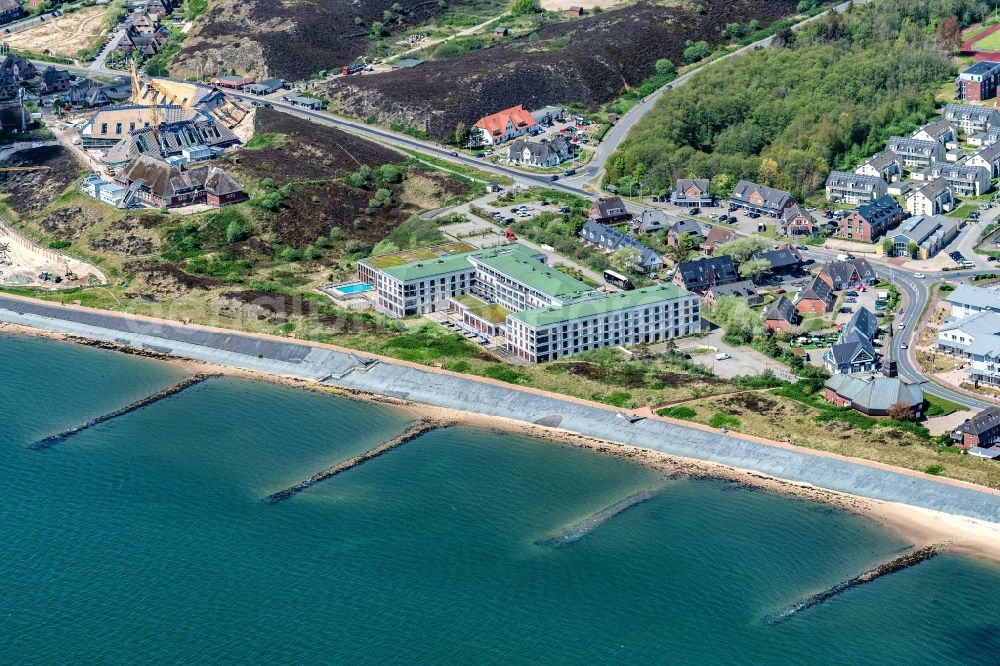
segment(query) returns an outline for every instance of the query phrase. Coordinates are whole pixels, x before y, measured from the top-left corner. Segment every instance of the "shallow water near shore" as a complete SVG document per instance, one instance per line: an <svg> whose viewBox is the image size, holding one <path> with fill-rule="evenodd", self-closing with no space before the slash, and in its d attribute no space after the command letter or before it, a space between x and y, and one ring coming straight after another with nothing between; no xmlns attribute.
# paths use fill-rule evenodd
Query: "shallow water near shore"
<svg viewBox="0 0 1000 666"><path fill-rule="evenodd" d="M241 379L214 379L156 404L88 430L47 451L30 451L30 443L175 384L186 372L169 364L46 340L0 336L0 478L5 492L0 511L0 653L5 663L467 663L578 662L588 658L613 663L996 663L1000 638L993 629L1000 566L947 554L848 592L776 626L765 624L769 614L895 556L906 544L868 520L826 506L709 480L664 480L651 469L584 449L461 427L432 432L275 506L260 499L398 435L414 417L393 408ZM615 516L567 547L555 549L535 542L646 488L662 486L656 496Z"/></svg>

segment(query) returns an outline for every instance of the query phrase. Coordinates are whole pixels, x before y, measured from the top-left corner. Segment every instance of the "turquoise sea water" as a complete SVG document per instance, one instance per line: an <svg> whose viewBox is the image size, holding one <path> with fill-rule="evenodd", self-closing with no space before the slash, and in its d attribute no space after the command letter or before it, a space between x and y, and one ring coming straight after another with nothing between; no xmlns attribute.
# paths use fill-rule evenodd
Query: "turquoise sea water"
<svg viewBox="0 0 1000 666"><path fill-rule="evenodd" d="M776 626L763 620L792 602L890 558L906 545L864 519L822 506L712 481L666 479L638 465L571 447L462 428L434 432L277 505L264 505L260 498L400 433L409 417L392 409L243 380L213 380L163 402L95 428L46 451L29 451L29 443L176 382L184 374L170 365L49 341L0 337L0 664L416 663L831 663L999 663L1000 635L994 630L1000 567L974 559L944 556L854 590ZM568 548L554 549L534 542L638 490L663 484L662 494L617 516Z"/></svg>

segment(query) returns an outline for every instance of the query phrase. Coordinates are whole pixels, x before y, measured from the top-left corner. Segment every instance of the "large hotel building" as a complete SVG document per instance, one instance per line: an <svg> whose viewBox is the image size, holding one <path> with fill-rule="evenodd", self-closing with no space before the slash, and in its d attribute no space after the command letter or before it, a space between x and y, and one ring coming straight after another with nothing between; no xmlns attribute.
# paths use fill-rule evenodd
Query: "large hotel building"
<svg viewBox="0 0 1000 666"><path fill-rule="evenodd" d="M672 284L612 293L601 291L547 265L545 255L519 243L478 251L465 244L459 243L368 258L359 262L359 278L375 288L377 310L396 318L440 311L458 311L467 327L491 335L505 333L508 352L527 362L544 362L603 347L656 342L701 331L700 302L698 296Z"/></svg>

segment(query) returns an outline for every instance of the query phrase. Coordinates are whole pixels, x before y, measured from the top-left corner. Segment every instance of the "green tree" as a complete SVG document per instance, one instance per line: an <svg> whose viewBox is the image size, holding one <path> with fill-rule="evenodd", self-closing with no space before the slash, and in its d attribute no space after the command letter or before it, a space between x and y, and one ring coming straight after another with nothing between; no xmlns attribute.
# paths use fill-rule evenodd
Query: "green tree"
<svg viewBox="0 0 1000 666"><path fill-rule="evenodd" d="M466 146L469 142L470 134L468 126L463 122L459 122L456 126L454 133L455 144L460 147Z"/></svg>
<svg viewBox="0 0 1000 666"><path fill-rule="evenodd" d="M634 274L637 270L637 265L641 258L641 254L638 249L631 247L621 247L612 254L610 262L612 267L619 272Z"/></svg>
<svg viewBox="0 0 1000 666"><path fill-rule="evenodd" d="M693 63L703 59L711 54L712 50L709 44L705 41L689 42L683 52L683 57L686 63Z"/></svg>
<svg viewBox="0 0 1000 666"><path fill-rule="evenodd" d="M716 300L713 310L713 316L723 327L726 331L726 339L737 344L748 344L756 338L762 337L764 333L763 316L761 311L748 305L747 300L734 296L723 296Z"/></svg>
<svg viewBox="0 0 1000 666"><path fill-rule="evenodd" d="M538 0L515 0L511 6L510 13L516 16L531 14L541 12L541 8Z"/></svg>
<svg viewBox="0 0 1000 666"><path fill-rule="evenodd" d="M371 209L377 209L389 206L392 202L392 191L386 188L378 188L367 206Z"/></svg>
<svg viewBox="0 0 1000 666"><path fill-rule="evenodd" d="M672 76L676 73L676 69L673 63L669 60L665 58L660 58L655 63L655 70L658 75L663 76Z"/></svg>
<svg viewBox="0 0 1000 666"><path fill-rule="evenodd" d="M770 262L765 259L750 259L741 263L738 270L741 276L756 282L760 276L770 270L771 266Z"/></svg>
<svg viewBox="0 0 1000 666"><path fill-rule="evenodd" d="M716 256L730 255L733 259L734 263L738 266L749 260L751 256L766 249L772 245L772 241L765 237L753 235L748 237L738 238L716 246L713 254Z"/></svg>
<svg viewBox="0 0 1000 666"><path fill-rule="evenodd" d="M882 241L882 249L885 256L889 257L893 256L894 250L894 243L891 239L887 238Z"/></svg>
<svg viewBox="0 0 1000 666"><path fill-rule="evenodd" d="M919 246L915 242L911 241L907 244L907 252L910 257L913 258L917 256L919 250Z"/></svg>
<svg viewBox="0 0 1000 666"><path fill-rule="evenodd" d="M380 39L384 36L385 32L385 24L379 21L372 22L370 33L372 38L376 40Z"/></svg>
<svg viewBox="0 0 1000 666"><path fill-rule="evenodd" d="M228 225L225 231L225 238L227 243L234 243L242 241L250 237L251 229L244 219L233 219Z"/></svg>
<svg viewBox="0 0 1000 666"><path fill-rule="evenodd" d="M390 240L384 239L375 245L372 251L372 256L377 256L399 252L400 248Z"/></svg>

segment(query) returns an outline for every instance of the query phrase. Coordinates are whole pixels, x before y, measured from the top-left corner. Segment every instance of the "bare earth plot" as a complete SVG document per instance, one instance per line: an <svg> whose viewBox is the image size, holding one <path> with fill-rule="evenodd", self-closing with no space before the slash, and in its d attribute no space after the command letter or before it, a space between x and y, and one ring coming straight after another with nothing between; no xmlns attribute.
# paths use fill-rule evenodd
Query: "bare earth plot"
<svg viewBox="0 0 1000 666"><path fill-rule="evenodd" d="M577 6L587 10L597 7L606 8L624 1L622 0L541 0L540 4L541 8L548 11L567 10L572 6Z"/></svg>
<svg viewBox="0 0 1000 666"><path fill-rule="evenodd" d="M13 50L22 50L37 53L58 55L73 57L80 49L91 48L103 32L105 13L105 6L86 7L67 15L49 19L45 22L6 36L5 40Z"/></svg>

